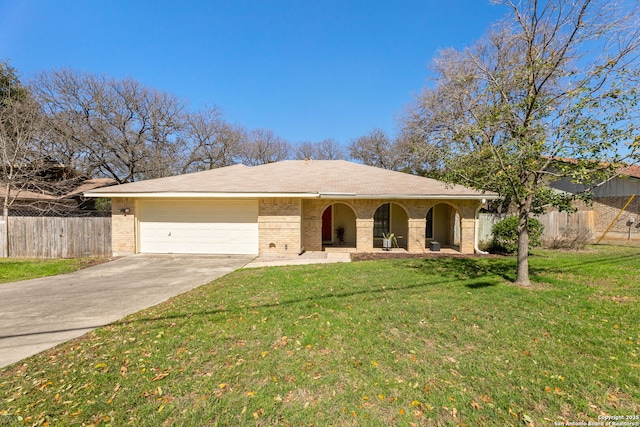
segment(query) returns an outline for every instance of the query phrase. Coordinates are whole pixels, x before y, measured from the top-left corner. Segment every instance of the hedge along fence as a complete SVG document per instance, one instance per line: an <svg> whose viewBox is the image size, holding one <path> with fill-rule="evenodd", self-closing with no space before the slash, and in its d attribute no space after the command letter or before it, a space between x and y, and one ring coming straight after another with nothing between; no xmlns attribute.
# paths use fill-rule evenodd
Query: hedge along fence
<svg viewBox="0 0 640 427"><path fill-rule="evenodd" d="M588 235L588 238L593 239L595 235L595 218L594 211L580 211L572 213L552 211L536 218L544 225L544 230L541 239L544 243L553 242L567 237L567 234L571 234L580 232ZM484 243L491 241L492 237L492 226L508 215L501 214L479 213L478 230L478 241Z"/></svg>
<svg viewBox="0 0 640 427"><path fill-rule="evenodd" d="M68 258L91 257L107 257L112 255L111 240L111 217L71 217L9 216L9 251L8 256L19 258ZM4 227L2 218L0 218L0 255L7 256L3 252L5 236L3 234Z"/></svg>

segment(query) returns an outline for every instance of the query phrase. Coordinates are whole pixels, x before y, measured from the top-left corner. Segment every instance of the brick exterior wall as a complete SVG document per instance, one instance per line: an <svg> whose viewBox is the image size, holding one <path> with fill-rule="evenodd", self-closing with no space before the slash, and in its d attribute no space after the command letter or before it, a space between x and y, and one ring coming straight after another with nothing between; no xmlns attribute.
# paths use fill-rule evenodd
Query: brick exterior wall
<svg viewBox="0 0 640 427"><path fill-rule="evenodd" d="M301 203L299 199L289 198L264 198L259 200L258 215L259 249L260 254L295 254L300 252L301 248Z"/></svg>
<svg viewBox="0 0 640 427"><path fill-rule="evenodd" d="M633 239L640 239L640 197L636 196L620 215L616 221L615 218L631 197L623 196L621 197L603 197L594 199L591 209L595 212L595 224L596 236L600 237L615 219L615 222L605 237L613 239L617 238L626 239L630 237Z"/></svg>
<svg viewBox="0 0 640 427"><path fill-rule="evenodd" d="M356 250L361 251L370 251L374 248L373 225L373 217L376 210L387 201L373 200L343 200L280 198L260 198L258 206L259 251L261 255L285 255L296 254L302 249L309 251L322 251L322 214L327 207L334 203L341 203L349 207L355 214L355 223L347 226L356 227ZM391 202L399 205L407 216L406 237L407 251L413 253L427 252L425 236L426 212L438 203L447 203L460 215L460 253L474 253L475 223L475 211L481 205L478 201L395 200ZM137 249L136 236L136 204L134 199L114 198L112 202L112 244L114 257L135 253ZM129 208L128 214L119 211L125 208Z"/></svg>
<svg viewBox="0 0 640 427"><path fill-rule="evenodd" d="M122 256L132 254L136 252L136 204L134 200L129 198L112 198L112 248L113 256ZM129 213L124 213L119 210L125 208L129 209Z"/></svg>

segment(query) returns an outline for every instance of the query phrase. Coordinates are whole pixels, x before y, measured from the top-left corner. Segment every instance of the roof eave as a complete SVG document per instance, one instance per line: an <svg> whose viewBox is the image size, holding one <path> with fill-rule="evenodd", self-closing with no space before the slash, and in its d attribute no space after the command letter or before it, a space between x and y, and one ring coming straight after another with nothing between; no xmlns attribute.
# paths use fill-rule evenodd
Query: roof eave
<svg viewBox="0 0 640 427"><path fill-rule="evenodd" d="M375 199L398 200L402 199L423 200L448 199L451 200L495 200L500 198L500 196L496 194L415 194L347 194L325 193L320 193L319 197L326 199Z"/></svg>
<svg viewBox="0 0 640 427"><path fill-rule="evenodd" d="M343 199L374 199L397 200L403 199L430 200L442 199L455 200L494 200L499 198L499 195L493 194L428 194L366 194L344 193L274 193L264 192L248 193L226 192L215 193L209 192L85 192L84 197L123 198L201 198L218 199L241 198L283 198L287 197L302 198Z"/></svg>
<svg viewBox="0 0 640 427"><path fill-rule="evenodd" d="M260 198L271 197L282 198L286 197L307 198L317 198L320 196L316 193L262 193L258 192L254 193L230 192L141 192L85 192L84 197L109 198L208 198L212 199L229 198Z"/></svg>

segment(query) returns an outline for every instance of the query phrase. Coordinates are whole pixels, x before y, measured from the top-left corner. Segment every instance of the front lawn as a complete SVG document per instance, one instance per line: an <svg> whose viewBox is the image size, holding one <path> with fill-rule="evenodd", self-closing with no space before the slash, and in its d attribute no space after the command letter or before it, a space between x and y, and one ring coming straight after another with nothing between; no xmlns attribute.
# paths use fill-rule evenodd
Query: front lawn
<svg viewBox="0 0 640 427"><path fill-rule="evenodd" d="M95 258L65 259L30 259L8 258L0 258L0 284L5 283L67 273L81 269L103 261Z"/></svg>
<svg viewBox="0 0 640 427"><path fill-rule="evenodd" d="M556 422L598 422L600 417L640 414L640 268L638 247L596 246L580 253L537 251L531 259L534 288L522 289L511 284L516 263L513 258L411 259L240 270L210 284L0 371L0 425L185 425L231 426L248 425L336 426L441 425L552 425Z"/></svg>

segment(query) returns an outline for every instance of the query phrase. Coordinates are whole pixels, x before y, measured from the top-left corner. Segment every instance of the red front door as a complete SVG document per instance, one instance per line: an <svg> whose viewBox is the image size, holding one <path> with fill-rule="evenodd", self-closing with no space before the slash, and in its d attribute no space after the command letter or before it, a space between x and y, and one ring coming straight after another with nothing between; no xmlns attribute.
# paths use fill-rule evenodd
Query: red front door
<svg viewBox="0 0 640 427"><path fill-rule="evenodd" d="M322 241L332 241L333 236L332 231L332 207L330 206L323 211L322 220Z"/></svg>

